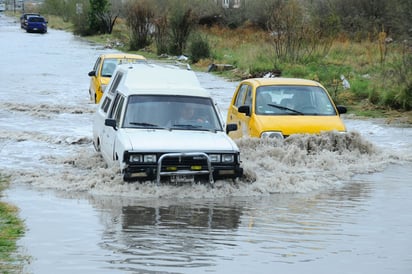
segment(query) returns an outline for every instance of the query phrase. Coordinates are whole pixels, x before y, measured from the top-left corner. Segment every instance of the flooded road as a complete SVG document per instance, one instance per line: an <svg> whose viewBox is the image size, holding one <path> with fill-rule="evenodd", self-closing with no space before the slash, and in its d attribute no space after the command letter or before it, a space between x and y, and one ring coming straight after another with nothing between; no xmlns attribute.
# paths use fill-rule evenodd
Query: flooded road
<svg viewBox="0 0 412 274"><path fill-rule="evenodd" d="M25 269L26 273L301 273L310 269L310 273L412 273L412 267L412 198L412 128L387 125L383 122L344 118L349 133L345 135L297 136L285 142L250 140L239 141L246 179L235 183L218 181L214 190L205 185L163 186L123 183L120 176L107 168L91 143L91 120L96 107L88 99L89 72L99 54L110 50L85 42L69 33L50 29L46 35L24 33L16 20L0 15L0 35L2 56L0 60L0 173L11 176L11 186L1 198L16 205L27 226L27 233L19 242L21 252L31 258ZM235 84L201 71L198 76L203 86L212 92L225 116Z"/></svg>

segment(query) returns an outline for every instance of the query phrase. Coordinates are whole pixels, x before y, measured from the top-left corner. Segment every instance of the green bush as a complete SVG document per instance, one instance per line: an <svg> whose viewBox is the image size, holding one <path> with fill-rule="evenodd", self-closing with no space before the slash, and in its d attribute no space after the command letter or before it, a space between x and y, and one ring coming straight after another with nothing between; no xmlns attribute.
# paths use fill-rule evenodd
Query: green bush
<svg viewBox="0 0 412 274"><path fill-rule="evenodd" d="M190 46L190 57L193 63L197 63L198 61L202 59L209 58L211 54L210 46L207 40L207 39L204 38L200 36L196 36L196 37L192 42Z"/></svg>
<svg viewBox="0 0 412 274"><path fill-rule="evenodd" d="M350 82L351 86L351 91L355 94L357 98L362 99L370 98L373 92L369 86L369 82L368 79L364 79L363 78L359 79L354 79Z"/></svg>

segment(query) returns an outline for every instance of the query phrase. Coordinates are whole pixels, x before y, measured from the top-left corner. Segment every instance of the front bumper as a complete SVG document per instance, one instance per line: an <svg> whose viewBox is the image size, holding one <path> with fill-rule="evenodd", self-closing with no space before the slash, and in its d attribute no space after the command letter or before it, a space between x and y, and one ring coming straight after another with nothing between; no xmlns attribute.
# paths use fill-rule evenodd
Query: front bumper
<svg viewBox="0 0 412 274"><path fill-rule="evenodd" d="M243 168L240 168L238 155L233 163L212 163L209 157L206 153L198 152L191 152L189 153L166 153L161 155L158 159L157 163L147 164L135 164L129 163L123 171L123 179L126 181L156 181L158 184L163 181L186 181L187 178L192 178L192 181L205 181L213 184L215 180L222 179L234 179L243 176Z"/></svg>

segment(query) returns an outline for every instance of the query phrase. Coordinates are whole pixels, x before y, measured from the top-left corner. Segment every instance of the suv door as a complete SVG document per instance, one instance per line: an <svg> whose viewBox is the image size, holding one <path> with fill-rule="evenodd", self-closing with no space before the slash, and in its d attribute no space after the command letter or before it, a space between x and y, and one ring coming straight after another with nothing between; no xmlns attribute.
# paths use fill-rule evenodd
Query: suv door
<svg viewBox="0 0 412 274"><path fill-rule="evenodd" d="M120 121L122 116L124 105L125 97L118 93L115 98L113 104L107 117L109 119L116 119L116 127L114 128L110 126L104 126L102 133L101 140L101 152L103 156L107 162L112 162L114 163L117 159L115 152L115 147L114 147L120 125Z"/></svg>

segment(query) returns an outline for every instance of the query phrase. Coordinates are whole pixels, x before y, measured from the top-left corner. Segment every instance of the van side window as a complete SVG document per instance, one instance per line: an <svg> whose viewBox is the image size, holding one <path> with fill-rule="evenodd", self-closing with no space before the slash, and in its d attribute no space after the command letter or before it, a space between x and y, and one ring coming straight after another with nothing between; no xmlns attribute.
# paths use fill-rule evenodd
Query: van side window
<svg viewBox="0 0 412 274"><path fill-rule="evenodd" d="M117 125L119 125L122 111L123 106L124 102L124 98L122 95L118 94L117 94L114 100L112 107L108 116L108 118L116 119Z"/></svg>
<svg viewBox="0 0 412 274"><path fill-rule="evenodd" d="M119 85L120 82L123 77L123 73L121 72L117 72L112 81L113 81L113 82L110 87L109 92L110 94L114 94L116 90Z"/></svg>
<svg viewBox="0 0 412 274"><path fill-rule="evenodd" d="M111 99L107 97L106 97L101 106L101 110L102 109L104 113L107 113L108 110L111 102Z"/></svg>
<svg viewBox="0 0 412 274"><path fill-rule="evenodd" d="M119 125L120 125L120 121L123 107L124 103L125 100L123 96L119 98L118 104L116 108L114 119L116 119L116 124Z"/></svg>

